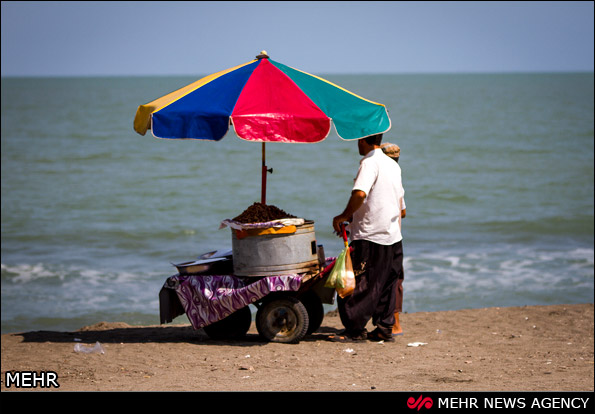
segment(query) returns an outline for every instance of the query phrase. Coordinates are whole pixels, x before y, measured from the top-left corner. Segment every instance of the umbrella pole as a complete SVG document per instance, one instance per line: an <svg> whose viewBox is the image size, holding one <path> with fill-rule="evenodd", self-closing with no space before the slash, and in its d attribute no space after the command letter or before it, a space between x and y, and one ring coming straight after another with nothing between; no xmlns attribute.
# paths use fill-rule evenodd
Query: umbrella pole
<svg viewBox="0 0 595 414"><path fill-rule="evenodd" d="M264 206L266 203L266 178L267 170L265 162L265 142L263 142L262 145L262 175L261 196L261 202Z"/></svg>

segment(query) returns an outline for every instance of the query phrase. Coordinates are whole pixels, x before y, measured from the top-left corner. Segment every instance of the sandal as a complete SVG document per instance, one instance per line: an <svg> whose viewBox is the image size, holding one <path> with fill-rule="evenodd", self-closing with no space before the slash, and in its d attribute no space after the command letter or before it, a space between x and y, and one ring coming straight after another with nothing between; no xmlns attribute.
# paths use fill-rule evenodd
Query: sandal
<svg viewBox="0 0 595 414"><path fill-rule="evenodd" d="M395 340L393 336L391 335L388 336L377 329L375 329L375 330L369 333L368 332L367 339L369 340L377 342L383 341L386 342L394 342Z"/></svg>
<svg viewBox="0 0 595 414"><path fill-rule="evenodd" d="M329 336L328 339L333 342L349 343L358 342L362 342L366 340L368 336L367 332L365 331L358 334L350 334L349 332L345 331L339 334Z"/></svg>

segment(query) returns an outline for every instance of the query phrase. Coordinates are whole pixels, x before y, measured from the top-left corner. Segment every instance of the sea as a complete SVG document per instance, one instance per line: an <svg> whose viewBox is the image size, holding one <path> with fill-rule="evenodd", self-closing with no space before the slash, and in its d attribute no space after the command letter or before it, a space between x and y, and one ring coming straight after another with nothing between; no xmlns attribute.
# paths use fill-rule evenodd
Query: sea
<svg viewBox="0 0 595 414"><path fill-rule="evenodd" d="M203 76L180 77L113 77L1 78L1 333L41 330L70 331L102 321L123 322L133 325L159 324L159 292L168 277L178 273L172 263L188 262L209 251L232 249L230 228L220 228L221 221L238 215L261 198L262 144L240 140L231 129L221 142L157 139L148 132L144 137L132 130L136 108ZM565 73L320 75L361 96L388 106L392 127L383 140L400 145L407 216L403 221L405 282L403 312L411 313L494 307L594 303L594 74L590 73ZM339 255L344 243L332 231L332 220L346 206L360 158L356 143L339 139L334 129L324 141L314 144L266 143L266 165L274 171L267 176L267 203L314 222L316 238L328 257ZM182 314L173 323L190 323Z"/></svg>

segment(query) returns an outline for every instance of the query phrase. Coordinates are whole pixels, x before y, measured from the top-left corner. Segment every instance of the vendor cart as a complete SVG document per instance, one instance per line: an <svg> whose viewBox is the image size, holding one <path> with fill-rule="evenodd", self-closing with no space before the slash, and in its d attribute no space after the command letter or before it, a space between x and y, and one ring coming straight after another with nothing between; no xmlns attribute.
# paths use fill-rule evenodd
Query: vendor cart
<svg viewBox="0 0 595 414"><path fill-rule="evenodd" d="M335 258L325 258L322 245L305 241L304 235L313 222L306 222L292 231L283 230L284 226L271 234L270 230L249 236L245 234L240 242L237 235L244 230L232 229L233 248L225 251L212 251L199 256L197 261L176 264L179 273L167 278L159 294L161 323L166 323L185 313L195 329L203 329L211 339L239 339L247 334L253 319L250 304L256 308L255 321L257 331L266 342L297 343L320 327L324 317L324 304L334 304L335 289L323 286L334 264ZM300 251L316 259L308 261L300 256ZM261 266L266 257L271 262L271 266ZM286 265L279 264L279 260L285 261Z"/></svg>
<svg viewBox="0 0 595 414"><path fill-rule="evenodd" d="M291 143L319 143L331 133L331 124L340 138L351 141L387 132L392 127L386 106L364 98L322 78L272 60L264 50L254 60L214 73L138 107L134 121L134 130L144 136L149 129L156 138L220 141L232 128L240 139L262 143L261 184L261 204L266 205L267 174L273 171L266 166L265 147L266 142ZM257 306L256 327L265 340L280 342L296 342L319 327L323 317L323 303L333 303L335 291L324 287L323 281L332 267L325 259L293 261L294 256L321 255L307 228L288 229L290 224L256 235L251 233L252 229L236 229L231 253L210 252L184 267L178 267L179 273L168 278L160 294L161 321L169 321L185 312L195 328L203 328L213 338L242 336L248 331L251 320L249 305ZM281 243L277 246L263 246L261 242L270 243L269 237ZM287 245L288 239L280 240L285 236L293 237ZM243 242L254 244L242 247ZM300 246L291 247L292 242Z"/></svg>

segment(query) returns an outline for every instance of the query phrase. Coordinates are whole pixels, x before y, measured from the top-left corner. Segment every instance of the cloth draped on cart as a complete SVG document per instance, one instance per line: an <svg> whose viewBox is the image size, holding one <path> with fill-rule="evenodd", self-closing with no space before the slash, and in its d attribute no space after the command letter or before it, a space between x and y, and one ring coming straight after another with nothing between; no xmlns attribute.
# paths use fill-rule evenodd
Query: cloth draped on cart
<svg viewBox="0 0 595 414"><path fill-rule="evenodd" d="M258 301L271 292L282 291L297 291L300 287L303 275L295 274L288 275L268 276L250 283L235 276L229 275L209 275L203 276L177 275L169 278L169 286L174 288L188 318L195 329L199 329L225 318L234 312L250 304Z"/></svg>

